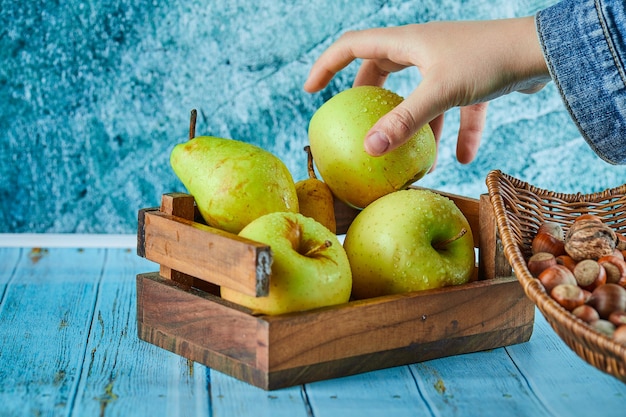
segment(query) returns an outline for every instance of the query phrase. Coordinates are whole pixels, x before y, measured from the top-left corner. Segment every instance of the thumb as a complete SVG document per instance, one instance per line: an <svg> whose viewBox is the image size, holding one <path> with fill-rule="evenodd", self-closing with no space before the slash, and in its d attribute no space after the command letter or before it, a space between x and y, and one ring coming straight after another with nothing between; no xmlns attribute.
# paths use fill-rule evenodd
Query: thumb
<svg viewBox="0 0 626 417"><path fill-rule="evenodd" d="M364 140L364 147L367 153L373 156L380 156L389 152L405 143L423 126L430 121L434 119L445 111L436 100L428 100L425 88L419 88L423 86L423 81L413 93L388 113L381 117L368 132Z"/></svg>

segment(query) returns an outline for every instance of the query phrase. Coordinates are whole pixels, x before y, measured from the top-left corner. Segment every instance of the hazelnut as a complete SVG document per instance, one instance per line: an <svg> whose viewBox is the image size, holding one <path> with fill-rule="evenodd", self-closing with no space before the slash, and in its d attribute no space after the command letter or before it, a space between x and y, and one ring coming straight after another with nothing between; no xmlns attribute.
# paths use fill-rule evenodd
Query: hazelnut
<svg viewBox="0 0 626 417"><path fill-rule="evenodd" d="M608 319L611 313L618 311L626 311L626 289L616 284L607 283L596 288L592 293L590 297L587 301L587 304L596 309L602 319Z"/></svg>
<svg viewBox="0 0 626 417"><path fill-rule="evenodd" d="M572 257L568 255L561 255L557 257L556 258L557 264L563 265L573 272L577 263L578 262L574 261Z"/></svg>
<svg viewBox="0 0 626 417"><path fill-rule="evenodd" d="M609 315L608 320L614 324L615 326L626 325L626 311L614 311Z"/></svg>
<svg viewBox="0 0 626 417"><path fill-rule="evenodd" d="M607 320L601 319L600 319L590 324L596 330L610 337L613 337L616 328L614 324Z"/></svg>
<svg viewBox="0 0 626 417"><path fill-rule="evenodd" d="M544 252L538 252L531 256L528 261L527 264L529 270L534 277L538 277L540 274L542 272L549 267L557 264L556 258L552 253Z"/></svg>
<svg viewBox="0 0 626 417"><path fill-rule="evenodd" d="M550 293L551 297L560 305L567 310L571 311L580 306L584 304L585 300L583 292L581 288L576 285L568 284L560 284L555 286Z"/></svg>
<svg viewBox="0 0 626 417"><path fill-rule="evenodd" d="M613 255L607 255L609 256L604 256L598 259L598 263L604 267L607 275L606 280L607 283L612 283L617 284L622 286L626 286L626 261L623 260Z"/></svg>
<svg viewBox="0 0 626 417"><path fill-rule="evenodd" d="M588 305L584 304L579 306L572 310L572 314L578 318L586 322L586 323L590 323L594 322L600 318L598 312L592 307Z"/></svg>
<svg viewBox="0 0 626 417"><path fill-rule="evenodd" d="M565 267L557 264L550 267L546 269L538 276L538 280L542 283L547 293L550 294L553 288L558 285L563 284L577 285L576 279L571 271Z"/></svg>
<svg viewBox="0 0 626 417"><path fill-rule="evenodd" d="M621 325L617 327L613 333L613 340L617 342L618 343L626 345L626 325Z"/></svg>
<svg viewBox="0 0 626 417"><path fill-rule="evenodd" d="M597 287L606 283L607 275L603 266L597 261L590 259L585 259L578 262L573 272L576 280L579 286L584 289L591 290L591 291Z"/></svg>
<svg viewBox="0 0 626 417"><path fill-rule="evenodd" d="M533 239L531 243L531 249L533 254L543 252L552 253L555 257L566 253L565 250L564 241L556 238L554 236L544 232L545 233L537 233Z"/></svg>

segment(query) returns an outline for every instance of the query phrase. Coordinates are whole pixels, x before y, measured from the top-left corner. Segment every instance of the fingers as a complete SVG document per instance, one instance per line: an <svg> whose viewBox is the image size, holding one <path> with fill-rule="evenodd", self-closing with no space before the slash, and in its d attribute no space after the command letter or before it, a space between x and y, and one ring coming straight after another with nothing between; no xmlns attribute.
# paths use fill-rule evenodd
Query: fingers
<svg viewBox="0 0 626 417"><path fill-rule="evenodd" d="M434 135L436 148L435 155L435 160L432 166L428 172L433 172L436 167L439 145L444 124L444 114L441 114L432 120L429 124Z"/></svg>
<svg viewBox="0 0 626 417"><path fill-rule="evenodd" d="M424 125L435 119L449 108L431 85L425 77L413 93L392 110L378 120L366 135L364 145L366 152L373 156L380 156L400 146L406 142Z"/></svg>
<svg viewBox="0 0 626 417"><path fill-rule="evenodd" d="M366 85L377 86L382 87L388 77L389 72L381 68L380 67L375 60L365 60L361 65L353 83L353 87Z"/></svg>
<svg viewBox="0 0 626 417"><path fill-rule="evenodd" d="M358 38L352 31L343 35L327 49L322 54L316 61L311 68L309 75L304 85L305 92L314 92L319 91L325 87L336 74L347 66L358 57L352 50L351 42L356 42L356 38L354 41L346 41L346 38L351 37Z"/></svg>
<svg viewBox="0 0 626 417"><path fill-rule="evenodd" d="M326 49L313 65L304 86L306 92L316 92L324 88L337 73L346 67L357 58L364 60L364 67L359 71L361 79L356 81L361 85L379 85L390 71L396 71L406 66L399 65L388 60L388 54L397 49L397 33L399 29L393 28L376 28L357 31L346 32L335 42ZM379 60L387 61L391 68L382 68L378 64L368 60Z"/></svg>
<svg viewBox="0 0 626 417"><path fill-rule="evenodd" d="M457 142L457 159L460 163L465 164L470 163L476 156L480 143L485 123L487 112L488 102L466 106L460 108L460 125Z"/></svg>

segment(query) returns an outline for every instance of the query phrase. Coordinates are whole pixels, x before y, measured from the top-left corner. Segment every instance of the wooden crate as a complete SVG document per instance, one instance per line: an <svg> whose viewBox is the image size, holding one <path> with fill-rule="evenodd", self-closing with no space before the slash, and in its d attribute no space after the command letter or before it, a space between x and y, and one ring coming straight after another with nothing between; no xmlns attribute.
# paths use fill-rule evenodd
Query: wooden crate
<svg viewBox="0 0 626 417"><path fill-rule="evenodd" d="M459 354L490 349L528 341L533 329L534 307L513 275L499 241L491 205L486 195L477 200L448 194L469 219L478 253L478 265L475 271L475 281L460 286L353 301L342 305L277 316L254 315L247 309L219 298L219 285L225 285L258 297L267 293L270 274L265 265L272 252L269 247L207 226L199 216L191 196L183 194L165 194L160 208L140 209L138 231L138 255L160 264L160 271L137 275L137 315L138 335L143 340L259 387L269 390ZM335 206L339 234L344 234L357 212L338 202Z"/></svg>

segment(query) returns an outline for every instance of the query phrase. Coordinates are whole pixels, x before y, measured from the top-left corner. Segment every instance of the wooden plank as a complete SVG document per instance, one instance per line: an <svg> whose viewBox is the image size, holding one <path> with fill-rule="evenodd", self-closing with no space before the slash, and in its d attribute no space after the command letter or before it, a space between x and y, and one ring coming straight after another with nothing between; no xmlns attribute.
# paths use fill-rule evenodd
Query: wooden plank
<svg viewBox="0 0 626 417"><path fill-rule="evenodd" d="M303 383L326 380L336 378L425 361L438 358L463 354L477 351L493 349L501 346L502 340L506 339L507 343L521 343L528 339L528 335L532 332L532 326L528 325L521 328L507 330L500 332L491 332L461 337L451 337L450 339L416 344L406 347L346 358L338 360L272 372L268 376L268 382L265 388L271 390Z"/></svg>
<svg viewBox="0 0 626 417"><path fill-rule="evenodd" d="M88 337L100 273L105 256L105 250L51 249L33 251L30 256L21 257L13 279L8 285L0 309L0 400L2 415L19 416L52 415L53 410L60 415L68 415L73 402L85 352L84 343Z"/></svg>
<svg viewBox="0 0 626 417"><path fill-rule="evenodd" d="M265 317L270 329L269 345L277 347L270 351L268 368L275 371L382 351L487 333L497 332L532 324L534 310L515 278L497 280L501 284L491 285L492 281L479 281L461 286L353 302L341 308L330 308L297 315ZM447 352L443 349L440 356L446 356ZM440 348L445 348L445 343L441 343ZM501 343L506 344L504 337Z"/></svg>
<svg viewBox="0 0 626 417"><path fill-rule="evenodd" d="M313 416L372 417L384 416L403 417L427 416L432 415L429 404L423 399L408 366L394 368L371 372L307 384L306 390Z"/></svg>
<svg viewBox="0 0 626 417"><path fill-rule="evenodd" d="M211 401L212 416L263 417L310 417L308 400L301 386L286 388L269 393L247 383L236 379L218 371L210 370ZM330 413L325 416L341 416L342 414ZM325 417L323 415L317 415L317 417Z"/></svg>
<svg viewBox="0 0 626 417"><path fill-rule="evenodd" d="M532 331L533 307L514 278L475 282L463 286L354 302L341 306L287 315L253 317L246 311L209 294L186 289L155 274L141 274L137 276L138 294L138 331L142 339L266 389L273 389L321 379L405 364L438 357L492 348L528 340Z"/></svg>
<svg viewBox="0 0 626 417"><path fill-rule="evenodd" d="M479 275L487 279L491 279L495 277L496 237L497 226L495 221L494 212L488 196L481 195L479 204L482 211L482 215L479 220L480 239L479 266Z"/></svg>
<svg viewBox="0 0 626 417"><path fill-rule="evenodd" d="M206 382L206 368L139 340L136 335L136 300L134 276L146 267L147 261L126 250L108 250L94 307L89 339L84 341L82 348L86 352L73 409L73 415L93 416L104 415L132 416L137 415L154 416L158 415L177 416L209 416L209 404Z"/></svg>
<svg viewBox="0 0 626 417"><path fill-rule="evenodd" d="M139 300L137 315L140 325L140 337L157 345L186 357L201 361L210 366L220 366L212 361L212 355L197 357L195 351L201 346L203 351L212 351L235 358L239 361L251 366L256 365L257 333L258 319L243 311L226 306L218 298L194 289L188 291L176 283L163 279L158 274L138 274L137 279L137 295Z"/></svg>
<svg viewBox="0 0 626 417"><path fill-rule="evenodd" d="M0 303L1 301L7 284L10 283L15 275L19 260L22 255L24 250L20 248L12 248L0 247Z"/></svg>
<svg viewBox="0 0 626 417"><path fill-rule="evenodd" d="M193 196L181 193L169 193L162 196L160 211L167 214L194 221L195 217L195 200ZM160 265L160 275L166 278L171 279L189 288L192 287L196 279L192 276L173 269L166 265Z"/></svg>
<svg viewBox="0 0 626 417"><path fill-rule="evenodd" d="M202 224L163 213L159 211L145 211L143 229L145 258L192 276L221 286L225 286L252 296L265 296L269 289L269 279L272 256L270 247Z"/></svg>
<svg viewBox="0 0 626 417"><path fill-rule="evenodd" d="M537 309L535 332L530 343L507 347L507 352L514 362L522 377L527 382L529 389L553 415L563 416L572 415L596 415L606 417L624 417L624 404L626 404L626 384L590 365L579 357L561 340Z"/></svg>
<svg viewBox="0 0 626 417"><path fill-rule="evenodd" d="M508 276L512 275L512 269L504 253L503 245L498 233L494 210L488 195L480 195L479 205L481 214L479 224L480 236L479 275L485 279L491 279L495 277Z"/></svg>
<svg viewBox="0 0 626 417"><path fill-rule="evenodd" d="M421 394L429 404L434 415L450 414L450 410L459 410L459 414L492 417L509 417L551 415L529 390L524 379L508 356L503 347L495 350L451 357L444 360L435 360L410 366Z"/></svg>

